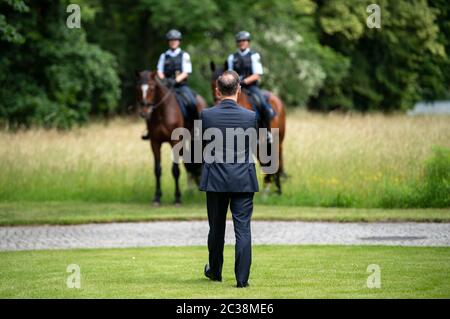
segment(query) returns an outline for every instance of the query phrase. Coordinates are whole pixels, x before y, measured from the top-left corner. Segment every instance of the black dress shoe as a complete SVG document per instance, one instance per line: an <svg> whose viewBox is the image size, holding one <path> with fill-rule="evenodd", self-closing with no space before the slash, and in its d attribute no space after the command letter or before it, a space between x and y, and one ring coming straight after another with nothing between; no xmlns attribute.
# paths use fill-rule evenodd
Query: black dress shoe
<svg viewBox="0 0 450 319"><path fill-rule="evenodd" d="M212 274L210 268L208 264L206 264L204 270L204 275L208 278L213 281L217 281L221 282L222 280L221 276L219 276L217 277Z"/></svg>
<svg viewBox="0 0 450 319"><path fill-rule="evenodd" d="M239 288L244 288L249 286L249 283L247 282L244 283L238 282L236 287Z"/></svg>

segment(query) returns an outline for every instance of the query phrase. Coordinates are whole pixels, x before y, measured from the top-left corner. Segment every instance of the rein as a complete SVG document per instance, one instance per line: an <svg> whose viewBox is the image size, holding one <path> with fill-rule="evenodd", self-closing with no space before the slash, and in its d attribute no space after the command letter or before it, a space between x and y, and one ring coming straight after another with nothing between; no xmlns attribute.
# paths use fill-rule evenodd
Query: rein
<svg viewBox="0 0 450 319"><path fill-rule="evenodd" d="M172 92L169 88L168 90L163 97L157 104L151 103L151 108L154 110L159 106L164 103L167 98L169 97Z"/></svg>

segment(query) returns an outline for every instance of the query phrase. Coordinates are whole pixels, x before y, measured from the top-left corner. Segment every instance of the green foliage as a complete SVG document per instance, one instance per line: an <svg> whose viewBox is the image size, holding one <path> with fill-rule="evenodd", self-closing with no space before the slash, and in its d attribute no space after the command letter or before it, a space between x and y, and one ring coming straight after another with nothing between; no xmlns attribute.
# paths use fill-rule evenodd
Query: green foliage
<svg viewBox="0 0 450 319"><path fill-rule="evenodd" d="M366 25L367 14L364 9L373 1L359 1L356 5L354 0L344 0L342 1L320 1L318 21L323 33L321 41L348 57L352 62L348 75L341 81L330 84L337 89L331 89L326 83L315 106L321 109L331 109L337 107L347 109L392 111L408 109L418 100L443 96L448 89L449 82L444 79L442 66L447 59L442 38L439 38L439 21L446 20L446 16L439 16L440 11L433 8L424 0L409 1L405 0L395 1L381 0L377 2L381 10L381 29L369 29ZM340 94L335 94L342 91L348 103L343 105L339 104ZM446 8L447 4L441 2L438 7ZM441 61L441 65L436 65L435 61ZM334 96L339 98L334 101Z"/></svg>
<svg viewBox="0 0 450 319"><path fill-rule="evenodd" d="M55 126L61 128L67 128L76 123L86 122L91 114L107 114L114 111L120 96L120 83L116 73L116 62L114 56L104 51L97 45L87 43L83 29L67 29L65 22L65 0L58 3L41 1L29 5L30 11L24 15L20 28L24 41L18 43L14 42L3 43L6 49L0 62L0 118L8 119L8 126L15 127L23 125L29 126L35 124L45 126ZM42 17L41 9L46 11L45 24L41 24ZM14 13L11 17L22 17L22 13Z"/></svg>
<svg viewBox="0 0 450 319"><path fill-rule="evenodd" d="M192 87L206 97L212 102L209 79L211 75L209 64L211 60L217 64L222 65L228 55L236 50L233 34L244 28L253 34L252 47L261 53L265 71L262 83L263 87L278 93L285 101L287 105L305 105L311 96L316 95L327 79L338 81L344 77L349 66L349 60L329 47L321 45L315 22L316 5L312 0L280 1L267 0L255 2L250 0L236 1L221 1L215 0L193 1L170 0L166 1L142 0L135 4L112 3L105 0L99 0L95 2L98 9L95 19L87 25L89 39L118 56L120 75L123 81L124 96L124 105L133 104L135 95L133 69L155 69L159 54L166 50L165 33L170 28L180 29L184 35L182 48L190 53L193 64L193 72L189 80Z"/></svg>
<svg viewBox="0 0 450 319"><path fill-rule="evenodd" d="M0 13L0 40L13 43L24 43L24 38L18 31L16 27L8 22L5 15L2 13ZM0 0L0 9L7 11L24 12L28 12L29 8L24 1L20 0Z"/></svg>
<svg viewBox="0 0 450 319"><path fill-rule="evenodd" d="M75 123L85 122L91 114L100 115L123 111L135 102L135 69L155 69L158 57L166 48L164 36L169 28L179 28L184 34L182 48L190 53L193 63L193 73L189 79L191 86L211 102L209 62L223 63L228 55L236 50L233 36L238 30L245 29L253 34L252 47L261 53L265 71L261 86L280 95L288 106L307 106L316 110L376 110L391 111L408 109L418 100L428 100L449 97L450 61L447 55L450 49L450 10L446 0L401 0L395 1L381 0L377 2L381 9L381 29L369 29L366 24L368 0L313 1L309 0L238 0L223 1L217 0L141 0L137 1L81 0L82 29L67 29L66 24L68 0L49 1L0 0L0 43L2 47L0 59L0 122L13 126L38 124L48 126L69 127Z"/></svg>
<svg viewBox="0 0 450 319"><path fill-rule="evenodd" d="M424 176L425 182L421 191L421 197L422 205L428 207L450 207L450 148L440 147L434 148L432 156L427 161L425 165Z"/></svg>
<svg viewBox="0 0 450 319"><path fill-rule="evenodd" d="M447 57L450 52L450 7L447 0L429 0L429 4L437 15L437 26L439 27L438 40L444 47L446 55L428 56L421 66L419 80L420 88L420 92L424 100L432 100L440 98L450 99L450 92L449 88L450 78L450 59Z"/></svg>

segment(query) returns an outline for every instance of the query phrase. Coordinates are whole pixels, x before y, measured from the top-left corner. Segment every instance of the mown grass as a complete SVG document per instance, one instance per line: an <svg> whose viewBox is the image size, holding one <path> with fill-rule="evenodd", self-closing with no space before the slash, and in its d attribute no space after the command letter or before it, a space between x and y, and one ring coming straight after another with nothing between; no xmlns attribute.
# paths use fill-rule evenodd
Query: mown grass
<svg viewBox="0 0 450 319"><path fill-rule="evenodd" d="M253 250L253 261L250 279L251 287L244 289L236 289L233 270L234 248L226 245L223 283L212 282L203 277L202 271L207 258L207 249L203 247L169 247L129 249L106 249L49 251L0 252L0 298L450 298L450 248L369 246L255 246ZM65 271L70 263L80 265L81 289L68 289L66 283L69 274ZM368 289L367 284L367 267L372 264L379 265L381 273L381 288Z"/></svg>
<svg viewBox="0 0 450 319"><path fill-rule="evenodd" d="M172 205L164 205L160 207L153 207L147 204L133 203L96 203L74 202L14 202L10 203L0 203L0 226L14 225L62 224L60 225L91 223L124 222L155 221L170 220L176 221L185 220L207 220L207 215L205 205L195 204L189 204L179 207ZM293 206L255 205L252 220L275 220L290 221L294 220L307 221L347 222L450 222L450 209L380 209L346 208L298 207ZM230 212L227 218L231 218Z"/></svg>
<svg viewBox="0 0 450 319"><path fill-rule="evenodd" d="M287 119L287 132L284 151L286 171L290 178L284 182L284 192L282 196L272 195L265 199L260 193L255 199L259 204L344 207L448 207L450 192L447 177L432 172L445 172L450 165L450 154L442 151L437 161L430 160L434 146L450 149L450 117L410 117L403 115L384 116L379 114L361 115L312 114L304 112L291 112ZM96 123L66 132L38 129L12 133L0 132L0 201L79 201L96 202L147 203L151 201L154 192L153 161L148 142L142 142L139 138L144 129L144 123L136 120L116 119L109 122ZM170 169L171 157L169 146L165 145L163 149L163 203L173 202L173 182ZM183 169L182 184L185 203L202 203L204 196L195 190L187 190L186 175ZM440 165L440 169L435 170L433 165Z"/></svg>

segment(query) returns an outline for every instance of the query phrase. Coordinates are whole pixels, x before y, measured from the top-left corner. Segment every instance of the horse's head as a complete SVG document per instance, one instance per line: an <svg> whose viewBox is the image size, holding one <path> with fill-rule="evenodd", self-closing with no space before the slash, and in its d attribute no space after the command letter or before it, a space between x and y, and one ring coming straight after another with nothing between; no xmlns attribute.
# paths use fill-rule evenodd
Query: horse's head
<svg viewBox="0 0 450 319"><path fill-rule="evenodd" d="M137 103L139 108L139 112L140 116L147 120L150 119L152 113L154 108L155 102L154 104L155 98L157 81L158 81L156 72L152 71L140 71L142 72L135 71L136 76L137 80L136 90L137 94Z"/></svg>
<svg viewBox="0 0 450 319"><path fill-rule="evenodd" d="M216 66L214 62L212 60L210 63L210 68L212 73L211 78L211 83L212 93L214 101L217 104L219 102L220 98L216 89L217 87L217 80L220 75L227 69L227 63L225 62L223 66Z"/></svg>

